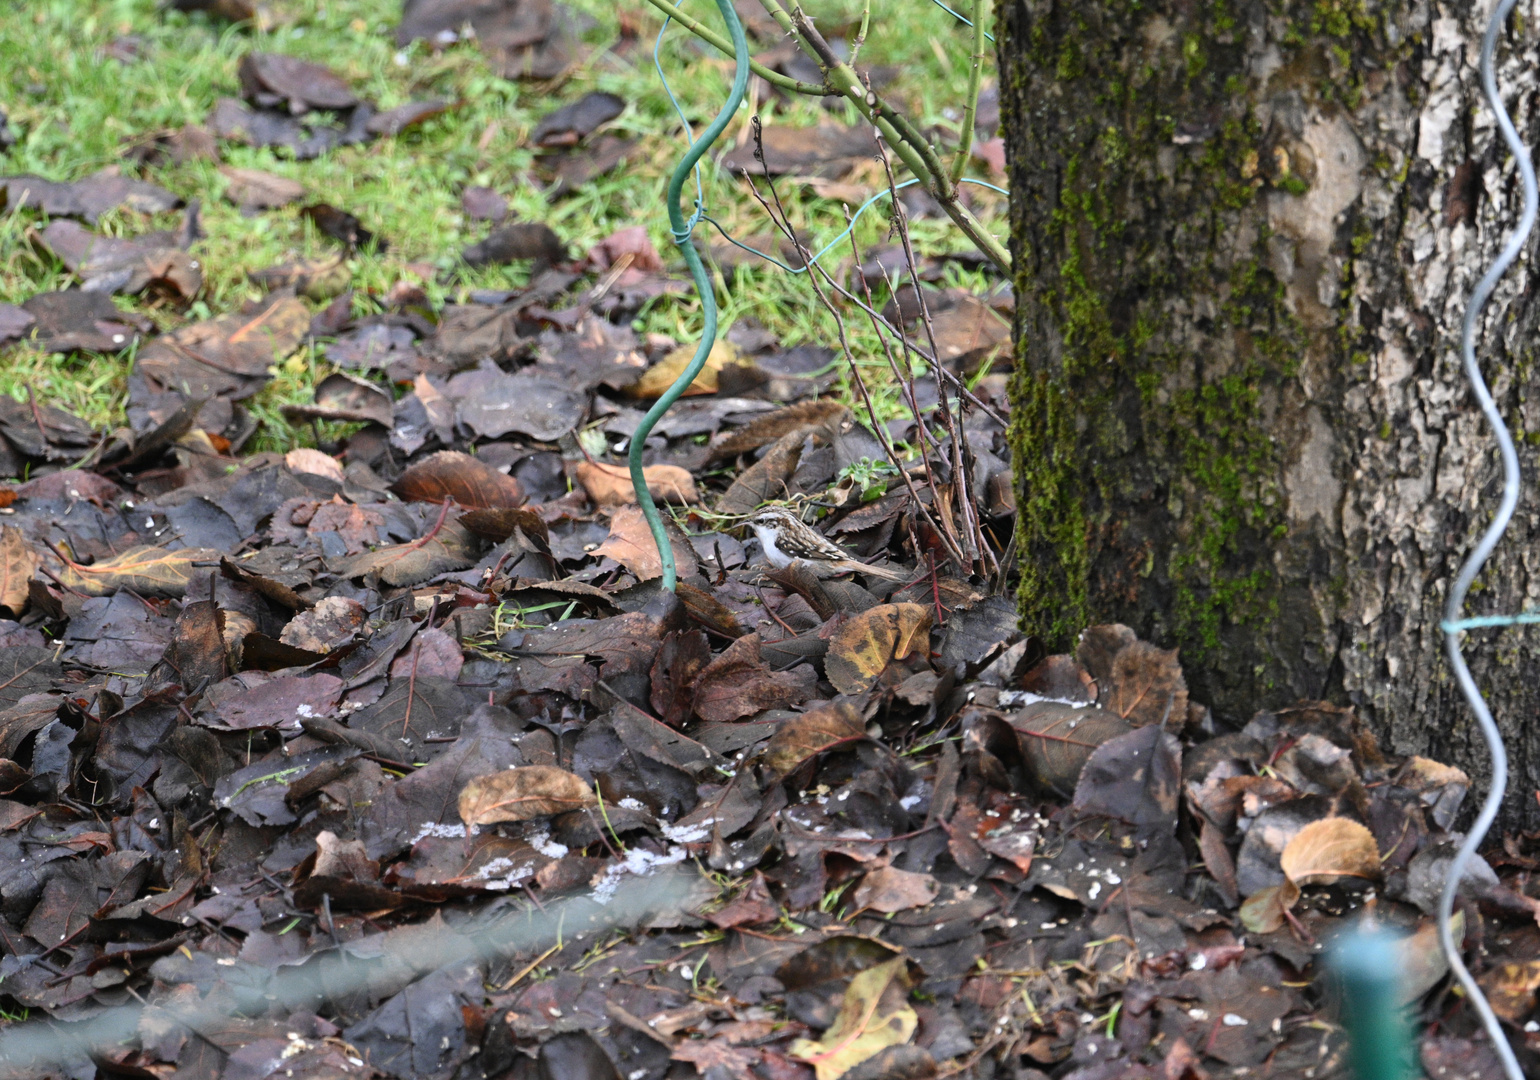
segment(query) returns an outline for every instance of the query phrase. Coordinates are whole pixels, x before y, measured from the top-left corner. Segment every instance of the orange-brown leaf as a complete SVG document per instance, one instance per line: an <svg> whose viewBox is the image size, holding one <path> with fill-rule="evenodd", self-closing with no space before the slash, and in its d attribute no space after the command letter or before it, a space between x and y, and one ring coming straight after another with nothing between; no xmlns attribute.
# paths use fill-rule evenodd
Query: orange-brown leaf
<svg viewBox="0 0 1540 1080"><path fill-rule="evenodd" d="M461 818L468 825L480 825L498 822L517 822L561 813L593 804L596 800L592 791L582 779L571 772L552 766L526 766L503 770L471 779L460 792L458 805Z"/></svg>

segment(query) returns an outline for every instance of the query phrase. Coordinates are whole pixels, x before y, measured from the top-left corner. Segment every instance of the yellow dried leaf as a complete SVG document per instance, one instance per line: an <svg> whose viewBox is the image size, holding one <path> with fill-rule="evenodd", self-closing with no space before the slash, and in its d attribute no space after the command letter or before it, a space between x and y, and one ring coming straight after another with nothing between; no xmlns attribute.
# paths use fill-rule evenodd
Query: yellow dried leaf
<svg viewBox="0 0 1540 1080"><path fill-rule="evenodd" d="M870 689L890 662L928 648L932 614L931 608L920 604L900 603L880 605L852 617L837 630L830 642L825 664L828 679L841 693L854 694Z"/></svg>
<svg viewBox="0 0 1540 1080"><path fill-rule="evenodd" d="M188 548L172 551L140 544L110 559L100 560L89 566L73 563L66 563L57 574L62 584L91 596L108 595L125 586L142 595L165 597L182 597L194 572L193 563L208 563L211 569L217 565L222 553L214 549Z"/></svg>
<svg viewBox="0 0 1540 1080"><path fill-rule="evenodd" d="M686 345L674 350L643 373L641 378L626 391L633 397L648 399L658 398L681 376L695 355L697 345ZM719 339L715 343L701 371L685 391L685 396L716 393L718 389L718 377L724 366L741 362L741 355L737 347L725 339Z"/></svg>
<svg viewBox="0 0 1540 1080"><path fill-rule="evenodd" d="M820 1040L798 1039L790 1045L790 1055L813 1065L817 1080L835 1080L887 1047L907 1043L917 1029L918 1017L906 1003L907 981L905 957L898 957L855 974L846 991L840 1012Z"/></svg>

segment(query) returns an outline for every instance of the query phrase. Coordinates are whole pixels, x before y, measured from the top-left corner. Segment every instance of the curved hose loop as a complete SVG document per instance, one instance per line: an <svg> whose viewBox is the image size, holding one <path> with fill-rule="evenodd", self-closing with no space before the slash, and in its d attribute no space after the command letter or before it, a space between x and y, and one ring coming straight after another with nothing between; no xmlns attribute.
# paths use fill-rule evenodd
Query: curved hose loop
<svg viewBox="0 0 1540 1080"><path fill-rule="evenodd" d="M674 592L678 578L672 547L659 511L647 487L641 460L645 441L654 426L701 372L715 344L718 322L715 293L698 252L690 241L691 233L705 211L699 197L688 221L680 204L683 187L703 155L727 127L745 96L749 73L749 53L744 29L731 0L716 0L732 41L736 64L734 80L726 103L698 140L694 141L671 175L667 189L667 206L673 238L683 255L701 299L704 323L701 340L691 363L645 415L632 436L627 458L636 497L657 546L662 569L662 588Z"/></svg>
<svg viewBox="0 0 1540 1080"><path fill-rule="evenodd" d="M1448 596L1443 627L1450 664L1461 689L1473 712L1492 759L1491 787L1476 820L1451 863L1438 908L1438 932L1445 957L1480 1016L1509 1080L1523 1080L1523 1075L1497 1017L1462 960L1450 928L1454 902L1467 865L1497 815L1507 784L1508 762L1501 735L1463 657L1458 640L1458 622L1470 586L1506 530L1517 505L1521 478L1515 445L1484 379L1474 352L1478 318L1497 283L1517 257L1537 218L1537 185L1533 164L1498 94L1493 61L1499 32L1517 0L1501 0L1487 27L1482 48L1480 66L1483 89L1503 137L1517 164L1522 179L1524 203L1521 218L1496 260L1475 286L1464 318L1462 348L1465 372L1499 447L1503 469L1503 492L1499 509L1462 568Z"/></svg>

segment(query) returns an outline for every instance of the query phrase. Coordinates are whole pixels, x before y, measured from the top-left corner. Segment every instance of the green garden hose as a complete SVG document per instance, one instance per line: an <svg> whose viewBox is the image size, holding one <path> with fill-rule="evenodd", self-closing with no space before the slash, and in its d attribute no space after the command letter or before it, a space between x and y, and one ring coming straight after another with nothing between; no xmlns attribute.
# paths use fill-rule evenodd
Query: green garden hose
<svg viewBox="0 0 1540 1080"><path fill-rule="evenodd" d="M645 441L656 423L686 390L702 370L714 346L718 327L718 313L714 290L700 256L691 242L691 233L705 212L698 197L693 213L687 218L680 203L684 185L697 163L728 126L744 98L750 71L748 45L742 24L730 0L716 0L732 41L736 64L734 79L726 104L698 140L694 141L671 175L666 196L672 236L683 255L701 300L704 321L701 339L694 356L678 379L662 394L640 422L632 436L627 457L636 497L657 545L662 569L662 587L671 593L676 587L677 575L673 550L661 515L646 485L642 459Z"/></svg>

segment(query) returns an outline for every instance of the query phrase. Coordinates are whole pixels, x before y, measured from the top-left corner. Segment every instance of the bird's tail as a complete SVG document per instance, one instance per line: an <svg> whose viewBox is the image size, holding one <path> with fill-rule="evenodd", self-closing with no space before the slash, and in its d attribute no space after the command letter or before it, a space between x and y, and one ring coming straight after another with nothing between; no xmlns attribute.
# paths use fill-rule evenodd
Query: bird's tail
<svg viewBox="0 0 1540 1080"><path fill-rule="evenodd" d="M914 571L876 566L860 563L856 563L850 568L858 572L896 582L909 582L914 576Z"/></svg>

